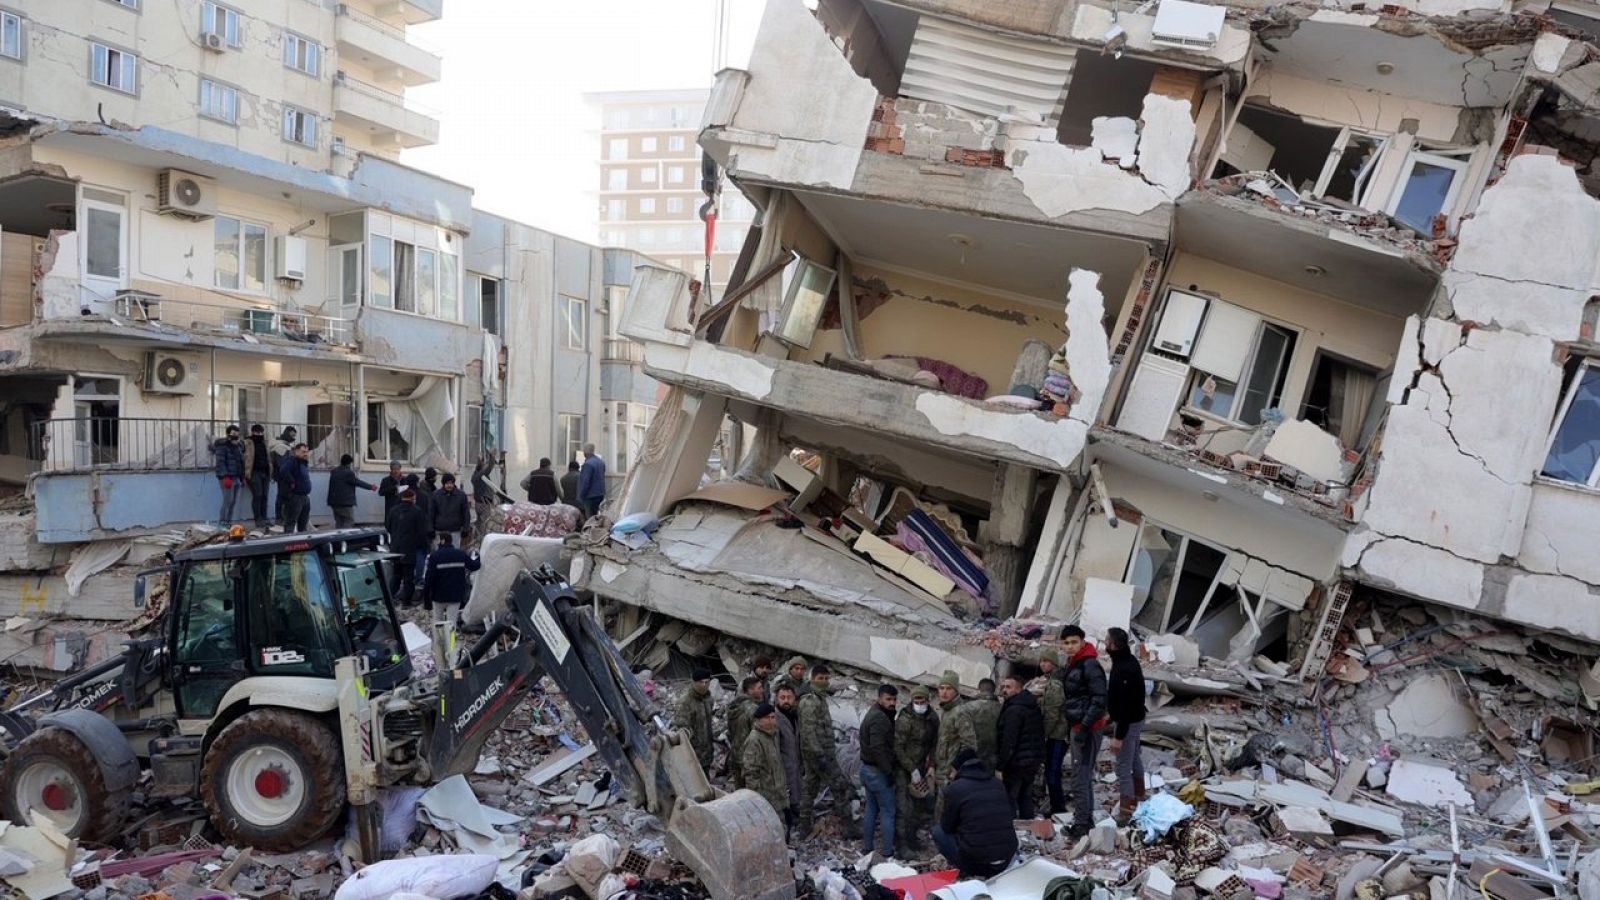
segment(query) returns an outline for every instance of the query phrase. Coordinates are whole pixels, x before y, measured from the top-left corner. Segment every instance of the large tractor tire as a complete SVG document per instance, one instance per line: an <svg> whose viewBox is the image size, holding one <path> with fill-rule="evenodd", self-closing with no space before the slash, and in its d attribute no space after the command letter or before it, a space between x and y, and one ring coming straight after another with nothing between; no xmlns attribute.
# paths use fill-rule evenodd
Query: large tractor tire
<svg viewBox="0 0 1600 900"><path fill-rule="evenodd" d="M226 842L276 852L299 849L325 834L339 817L346 803L346 785L337 738L323 723L306 714L282 709L264 709L248 712L225 727L207 751L200 778L201 796L211 818Z"/></svg>
<svg viewBox="0 0 1600 900"><path fill-rule="evenodd" d="M3 786L3 811L6 818L19 825L28 824L30 811L41 816L67 835L88 842L104 842L119 834L127 813L130 792L126 789L109 792L99 762L79 737L61 727L48 726L28 735L7 757L0 773L0 782Z"/></svg>

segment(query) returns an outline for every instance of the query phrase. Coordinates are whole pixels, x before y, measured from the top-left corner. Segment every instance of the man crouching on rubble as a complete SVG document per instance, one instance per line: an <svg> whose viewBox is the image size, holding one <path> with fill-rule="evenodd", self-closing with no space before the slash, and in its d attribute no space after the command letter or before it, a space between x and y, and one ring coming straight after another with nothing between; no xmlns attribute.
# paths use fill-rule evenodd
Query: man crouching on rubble
<svg viewBox="0 0 1600 900"><path fill-rule="evenodd" d="M1063 677L1064 701L1063 715L1070 727L1074 791L1074 822L1068 834L1074 838L1086 835L1094 823L1097 807L1093 793L1102 731L1107 722L1107 678L1094 645L1086 641L1084 629L1076 625L1066 625L1062 631L1062 645L1068 659Z"/></svg>
<svg viewBox="0 0 1600 900"><path fill-rule="evenodd" d="M960 877L986 879L1004 871L1018 851L1019 843L1014 829L1012 802L1001 782L995 778L974 749L968 748L958 753L950 770L940 820L932 830L933 841L950 865L958 869Z"/></svg>

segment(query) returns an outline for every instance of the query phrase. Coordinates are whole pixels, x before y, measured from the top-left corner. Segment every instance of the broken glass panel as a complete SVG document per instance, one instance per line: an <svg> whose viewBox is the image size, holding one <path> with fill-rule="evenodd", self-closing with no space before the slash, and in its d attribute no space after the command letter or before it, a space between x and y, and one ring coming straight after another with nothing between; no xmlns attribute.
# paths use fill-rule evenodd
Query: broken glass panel
<svg viewBox="0 0 1600 900"><path fill-rule="evenodd" d="M1600 458L1600 368L1585 366L1573 386L1568 407L1555 433L1541 474L1551 478L1584 484L1589 484Z"/></svg>

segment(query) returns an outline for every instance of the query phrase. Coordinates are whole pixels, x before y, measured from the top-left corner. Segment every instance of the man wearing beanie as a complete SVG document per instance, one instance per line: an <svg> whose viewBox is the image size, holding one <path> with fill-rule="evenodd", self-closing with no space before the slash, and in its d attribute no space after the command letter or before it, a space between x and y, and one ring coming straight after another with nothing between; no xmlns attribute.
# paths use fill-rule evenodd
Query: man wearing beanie
<svg viewBox="0 0 1600 900"><path fill-rule="evenodd" d="M738 752L746 787L758 793L772 806L787 829L793 821L788 784L778 741L778 712L772 704L762 701L753 711L753 726Z"/></svg>
<svg viewBox="0 0 1600 900"><path fill-rule="evenodd" d="M839 768L832 716L828 701L830 690L831 669L822 663L813 667L810 690L799 699L799 735L804 773L800 807L797 817L802 838L809 835L813 821L815 800L824 788L831 794L833 812L845 825L846 834L852 835L858 830L851 816L851 800L855 792Z"/></svg>
<svg viewBox="0 0 1600 900"><path fill-rule="evenodd" d="M933 764L939 724L930 702L930 692L926 687L918 686L911 689L911 702L899 709L895 723L897 844L904 852L913 853L922 850L919 832L930 825L933 804Z"/></svg>
<svg viewBox="0 0 1600 900"><path fill-rule="evenodd" d="M1013 824L1011 800L1001 782L993 776L974 749L963 750L954 758L939 823L932 829L933 840L950 865L958 869L960 877L987 879L1005 870L1017 852L1019 844Z"/></svg>
<svg viewBox="0 0 1600 900"><path fill-rule="evenodd" d="M809 664L803 656L795 656L786 663L784 673L779 676L772 686L770 696L776 698L778 690L786 686L793 689L797 701L804 696L808 689L807 676L809 668Z"/></svg>
<svg viewBox="0 0 1600 900"><path fill-rule="evenodd" d="M710 685L711 673L705 668L696 668L692 675L693 683L680 699L675 712L675 726L688 732L690 742L701 765L709 777L711 771L713 756L712 723L712 701L710 697Z"/></svg>
<svg viewBox="0 0 1600 900"><path fill-rule="evenodd" d="M728 705L726 714L729 748L729 771L736 788L746 787L742 776L742 754L745 741L752 727L754 719L753 713L757 706L766 701L766 683L760 676L753 674L741 681L741 694Z"/></svg>
<svg viewBox="0 0 1600 900"><path fill-rule="evenodd" d="M1040 668L1047 681L1041 703L1045 727L1046 744L1045 781L1050 804L1049 813L1053 816L1066 811L1065 794L1062 781L1064 765L1070 734L1063 712L1065 698L1063 685L1059 673L1062 659L1059 651L1048 647L1041 655Z"/></svg>
<svg viewBox="0 0 1600 900"><path fill-rule="evenodd" d="M976 754L978 747L976 731L970 712L959 695L960 679L955 671L946 671L939 681L940 716L935 757L935 773L938 785L942 789L948 784L956 757L961 751L969 749Z"/></svg>

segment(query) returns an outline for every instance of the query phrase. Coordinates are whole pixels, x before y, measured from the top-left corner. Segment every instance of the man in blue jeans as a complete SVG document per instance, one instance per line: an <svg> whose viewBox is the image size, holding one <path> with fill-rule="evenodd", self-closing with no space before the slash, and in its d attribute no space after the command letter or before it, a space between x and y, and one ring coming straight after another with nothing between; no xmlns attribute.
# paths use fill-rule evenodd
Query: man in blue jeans
<svg viewBox="0 0 1600 900"><path fill-rule="evenodd" d="M859 731L861 768L860 775L866 798L862 853L872 853L874 841L879 835L878 848L884 858L892 858L896 824L894 726L898 692L894 685L884 684L877 689L877 702L864 716Z"/></svg>
<svg viewBox="0 0 1600 900"><path fill-rule="evenodd" d="M212 448L215 459L214 467L221 491L221 503L219 515L219 524L225 530L232 524L235 504L245 478L244 451L240 438L240 431L237 425L229 424L226 429L224 438L215 442Z"/></svg>
<svg viewBox="0 0 1600 900"><path fill-rule="evenodd" d="M591 517L598 515L606 493L606 466L604 460L597 454L595 445L590 443L585 445L583 452L585 457L579 473L579 493L586 516Z"/></svg>

